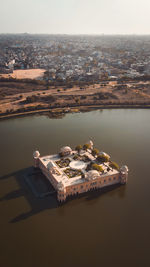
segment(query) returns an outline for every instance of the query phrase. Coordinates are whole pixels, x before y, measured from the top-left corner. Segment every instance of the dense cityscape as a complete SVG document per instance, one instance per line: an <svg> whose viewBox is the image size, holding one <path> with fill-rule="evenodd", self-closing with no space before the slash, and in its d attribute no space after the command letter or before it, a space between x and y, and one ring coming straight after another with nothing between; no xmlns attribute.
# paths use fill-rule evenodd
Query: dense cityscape
<svg viewBox="0 0 150 267"><path fill-rule="evenodd" d="M149 107L150 101L150 36L101 35L97 36L83 35L33 35L25 33L26 34L1 34L0 39L0 117L7 116L11 114L18 114L26 112L35 112L48 110L51 114L60 108L58 113L63 114L67 108L72 112L72 108L76 108L76 112L83 110L89 110L89 108L118 107Z"/></svg>
<svg viewBox="0 0 150 267"><path fill-rule="evenodd" d="M62 81L71 80L76 81L89 80L98 81L102 79L114 79L114 80L125 77L131 78L140 77L144 75L149 75L150 67L150 36L108 36L102 35L98 36L78 35L80 36L58 35L36 35L24 34L12 35L2 34L0 37L0 73L10 73L17 69L34 69L41 68L47 70L46 78L53 81L57 80Z"/></svg>

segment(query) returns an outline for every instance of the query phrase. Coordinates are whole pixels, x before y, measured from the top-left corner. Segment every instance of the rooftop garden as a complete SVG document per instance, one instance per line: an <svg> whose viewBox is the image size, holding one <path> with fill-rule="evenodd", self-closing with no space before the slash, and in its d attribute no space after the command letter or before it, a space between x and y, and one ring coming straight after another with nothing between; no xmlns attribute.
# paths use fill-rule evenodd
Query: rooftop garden
<svg viewBox="0 0 150 267"><path fill-rule="evenodd" d="M73 178L77 176L81 176L82 174L81 170L74 170L70 168L68 168L64 170L64 172L69 178Z"/></svg>
<svg viewBox="0 0 150 267"><path fill-rule="evenodd" d="M99 152L99 150L88 144L84 144L82 147L82 145L78 145L75 147L75 151L73 151L67 156L61 156L61 158L55 162L58 166L58 167L66 169L64 171L64 172L69 178L73 178L77 176L83 176L81 168L78 170L79 169L74 169L69 166L71 161L82 161L88 164L85 170L88 172L88 171L92 170L96 170L101 173L108 172L114 169L119 171L119 167L117 163L113 162L110 160L110 156L103 152ZM89 155L91 154L94 158L93 158Z"/></svg>
<svg viewBox="0 0 150 267"><path fill-rule="evenodd" d="M104 168L100 165L95 163L90 162L87 166L86 171L95 170L96 170L103 173L104 172Z"/></svg>
<svg viewBox="0 0 150 267"><path fill-rule="evenodd" d="M55 162L60 168L64 168L68 167L70 163L70 159L68 158L64 158L66 159L61 159Z"/></svg>
<svg viewBox="0 0 150 267"><path fill-rule="evenodd" d="M83 146L81 145L77 145L75 148L75 149L78 153L82 150L88 151L86 150L91 149L91 145L89 144L84 144Z"/></svg>
<svg viewBox="0 0 150 267"><path fill-rule="evenodd" d="M77 154L73 156L73 160L78 160L86 162L89 162L90 160L87 155L83 155L83 156Z"/></svg>

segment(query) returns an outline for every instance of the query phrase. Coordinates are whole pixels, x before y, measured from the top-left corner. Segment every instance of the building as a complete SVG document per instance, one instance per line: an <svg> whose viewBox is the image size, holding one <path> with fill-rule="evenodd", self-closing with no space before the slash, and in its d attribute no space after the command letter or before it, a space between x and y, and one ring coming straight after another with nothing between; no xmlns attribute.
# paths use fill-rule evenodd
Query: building
<svg viewBox="0 0 150 267"><path fill-rule="evenodd" d="M79 151L73 150L68 146L61 148L59 154L45 156L41 157L38 151L33 152L34 163L34 167L40 168L42 172L47 178L53 186L57 192L58 201L62 202L65 201L68 196L80 194L94 189L99 189L108 186L116 184L126 184L128 176L128 166L123 166L120 168L116 168L116 165L110 160L110 156L104 152L99 153L101 160L103 155L105 160L100 162L98 160L98 155L93 156L92 152L93 148L93 142L91 141L86 143L92 146L86 150L82 149ZM106 159L106 155L109 156L107 162Z"/></svg>

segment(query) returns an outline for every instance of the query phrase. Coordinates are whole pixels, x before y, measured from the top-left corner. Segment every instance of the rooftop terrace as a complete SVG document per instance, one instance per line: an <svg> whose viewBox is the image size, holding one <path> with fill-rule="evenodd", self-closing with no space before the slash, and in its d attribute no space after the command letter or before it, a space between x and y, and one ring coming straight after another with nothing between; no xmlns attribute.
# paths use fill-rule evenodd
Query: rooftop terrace
<svg viewBox="0 0 150 267"><path fill-rule="evenodd" d="M58 183L62 182L64 187L65 187L78 184L83 183L85 182L85 178L90 170L92 175L92 171L96 173L97 172L98 177L104 177L110 175L114 175L118 173L117 169L111 167L111 162L109 158L110 158L107 154L103 152L99 153L99 155L107 155L109 160L105 160L106 161L102 162L103 160L98 160L98 155L94 155L92 154L93 148L91 147L87 149L81 149L80 151L74 150L72 150L68 147L64 147L62 150L61 148L61 153L58 154L41 157L39 159L47 171L51 168L53 169L53 176ZM65 148L67 148L69 152L64 153L63 155L61 154L63 150L65 151ZM93 175L93 179L94 181L94 177Z"/></svg>

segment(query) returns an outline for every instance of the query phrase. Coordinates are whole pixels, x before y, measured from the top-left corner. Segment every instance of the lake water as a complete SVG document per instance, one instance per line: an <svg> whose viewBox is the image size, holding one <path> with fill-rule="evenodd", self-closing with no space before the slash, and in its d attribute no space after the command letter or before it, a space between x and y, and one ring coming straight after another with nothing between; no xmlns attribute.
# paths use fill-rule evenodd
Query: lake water
<svg viewBox="0 0 150 267"><path fill-rule="evenodd" d="M0 267L20 267L75 266L133 266L150 266L150 110L128 110L118 109L114 110L93 111L87 113L69 114L61 119L50 119L46 116L34 116L11 119L0 122L0 229ZM97 191L69 201L59 207L54 195L43 199L35 198L23 179L23 174L32 164L32 154L35 149L39 150L42 156L57 152L61 146L68 145L72 147L86 143L90 139L94 140L95 147L110 154L113 160L120 164L127 164L130 170L127 186L121 186L107 192Z"/></svg>

